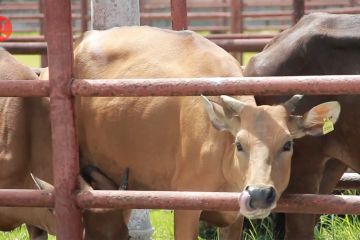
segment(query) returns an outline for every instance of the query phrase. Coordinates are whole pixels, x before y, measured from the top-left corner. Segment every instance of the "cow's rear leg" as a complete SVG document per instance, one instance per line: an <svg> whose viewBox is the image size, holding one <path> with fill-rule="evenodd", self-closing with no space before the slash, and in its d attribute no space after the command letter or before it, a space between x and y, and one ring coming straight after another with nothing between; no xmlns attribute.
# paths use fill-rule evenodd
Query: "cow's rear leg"
<svg viewBox="0 0 360 240"><path fill-rule="evenodd" d="M29 235L29 239L32 240L47 240L48 238L48 233L45 231L41 229L30 225L26 225L27 230Z"/></svg>
<svg viewBox="0 0 360 240"><path fill-rule="evenodd" d="M345 172L347 168L347 166L338 160L336 159L329 159L326 164L324 169L323 178L321 179L319 192L322 194L329 194L333 191L341 177Z"/></svg>
<svg viewBox="0 0 360 240"><path fill-rule="evenodd" d="M176 210L174 216L174 220L175 220L174 224L175 232L175 240L195 240L198 238L198 234L199 222L201 211L183 210Z"/></svg>

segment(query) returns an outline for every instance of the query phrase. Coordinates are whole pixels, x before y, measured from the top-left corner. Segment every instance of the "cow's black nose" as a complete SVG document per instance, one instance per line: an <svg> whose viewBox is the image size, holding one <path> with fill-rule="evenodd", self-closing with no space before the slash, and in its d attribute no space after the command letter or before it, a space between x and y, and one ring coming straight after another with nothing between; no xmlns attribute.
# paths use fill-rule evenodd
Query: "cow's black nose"
<svg viewBox="0 0 360 240"><path fill-rule="evenodd" d="M274 188L272 187L267 187L247 186L245 190L249 193L250 197L249 206L254 209L266 209L270 207L274 202L276 198L276 193Z"/></svg>

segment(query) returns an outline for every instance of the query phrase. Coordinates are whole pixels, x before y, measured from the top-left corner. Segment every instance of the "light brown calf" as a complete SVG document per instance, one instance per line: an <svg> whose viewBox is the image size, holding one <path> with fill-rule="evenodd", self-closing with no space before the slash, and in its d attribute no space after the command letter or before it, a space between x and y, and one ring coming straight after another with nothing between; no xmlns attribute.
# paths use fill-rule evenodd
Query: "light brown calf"
<svg viewBox="0 0 360 240"><path fill-rule="evenodd" d="M275 106L255 106L252 96L238 99L223 96L215 102L203 97L136 97L116 98L112 97L78 98L76 104L78 120L78 132L81 151L88 163L95 165L103 171L112 179L120 179L126 167L130 169L129 189L154 190L219 191L245 191L240 202L242 215L252 218L262 218L268 215L287 186L289 180L293 139L307 135L322 135L323 119L328 117L336 122L341 108L337 102L324 103L312 109L303 116L292 116L291 113L300 97L296 96L284 104ZM142 78L173 77L215 77L242 76L240 66L228 53L204 38L190 31L175 32L147 27L126 27L100 31L87 32L75 50L74 69L76 78L85 79ZM201 211L175 211L175 239L196 239L199 219ZM238 214L234 213L231 217L227 217L228 223L234 222Z"/></svg>
<svg viewBox="0 0 360 240"><path fill-rule="evenodd" d="M273 39L263 51L252 58L245 70L247 76L333 75L360 74L360 15L315 13L305 16L294 26L283 32ZM330 194L335 187L339 179L348 167L360 174L360 149L357 142L360 137L360 95L341 95L339 96L305 96L296 110L300 114L312 106L324 101L337 101L341 104L342 110L341 116L333 132L323 138L305 138L295 142L291 180L287 191L291 193L313 193ZM294 240L309 240L314 238L314 231L315 219L313 215L305 214L286 214L286 232L285 239ZM278 97L257 97L257 101L262 104L277 104L287 97Z"/></svg>

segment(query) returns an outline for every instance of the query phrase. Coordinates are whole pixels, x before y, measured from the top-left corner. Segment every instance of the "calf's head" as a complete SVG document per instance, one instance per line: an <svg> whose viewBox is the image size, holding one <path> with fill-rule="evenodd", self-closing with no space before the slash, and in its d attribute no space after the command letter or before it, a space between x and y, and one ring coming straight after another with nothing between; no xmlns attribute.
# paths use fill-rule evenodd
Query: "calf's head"
<svg viewBox="0 0 360 240"><path fill-rule="evenodd" d="M263 218L269 215L270 211L276 207L276 203L288 184L290 175L291 161L293 150L293 139L302 137L306 135L316 136L320 136L324 134L323 127L325 123L332 125L337 121L340 113L340 106L338 102L327 102L314 107L302 116L295 116L290 114L295 110L296 103L303 97L299 95L295 95L284 104L273 106L264 105L260 106L249 105L231 97L225 96L220 96L221 102L217 103L211 101L205 97L202 97L204 105L213 126L220 131L228 131L234 138L233 144L234 154L234 159L224 160L223 165L223 169L224 175L228 182L234 184L243 192L240 202L240 213L249 218Z"/></svg>

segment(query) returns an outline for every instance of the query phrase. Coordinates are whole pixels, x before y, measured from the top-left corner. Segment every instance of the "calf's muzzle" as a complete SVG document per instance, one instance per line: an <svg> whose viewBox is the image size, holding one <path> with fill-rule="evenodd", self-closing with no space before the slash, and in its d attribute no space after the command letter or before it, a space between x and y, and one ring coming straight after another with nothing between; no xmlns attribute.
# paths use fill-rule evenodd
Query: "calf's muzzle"
<svg viewBox="0 0 360 240"><path fill-rule="evenodd" d="M267 209L271 207L274 203L276 198L276 192L274 188L272 187L265 187L248 186L245 190L247 191L250 197L249 200L249 207L253 209Z"/></svg>

